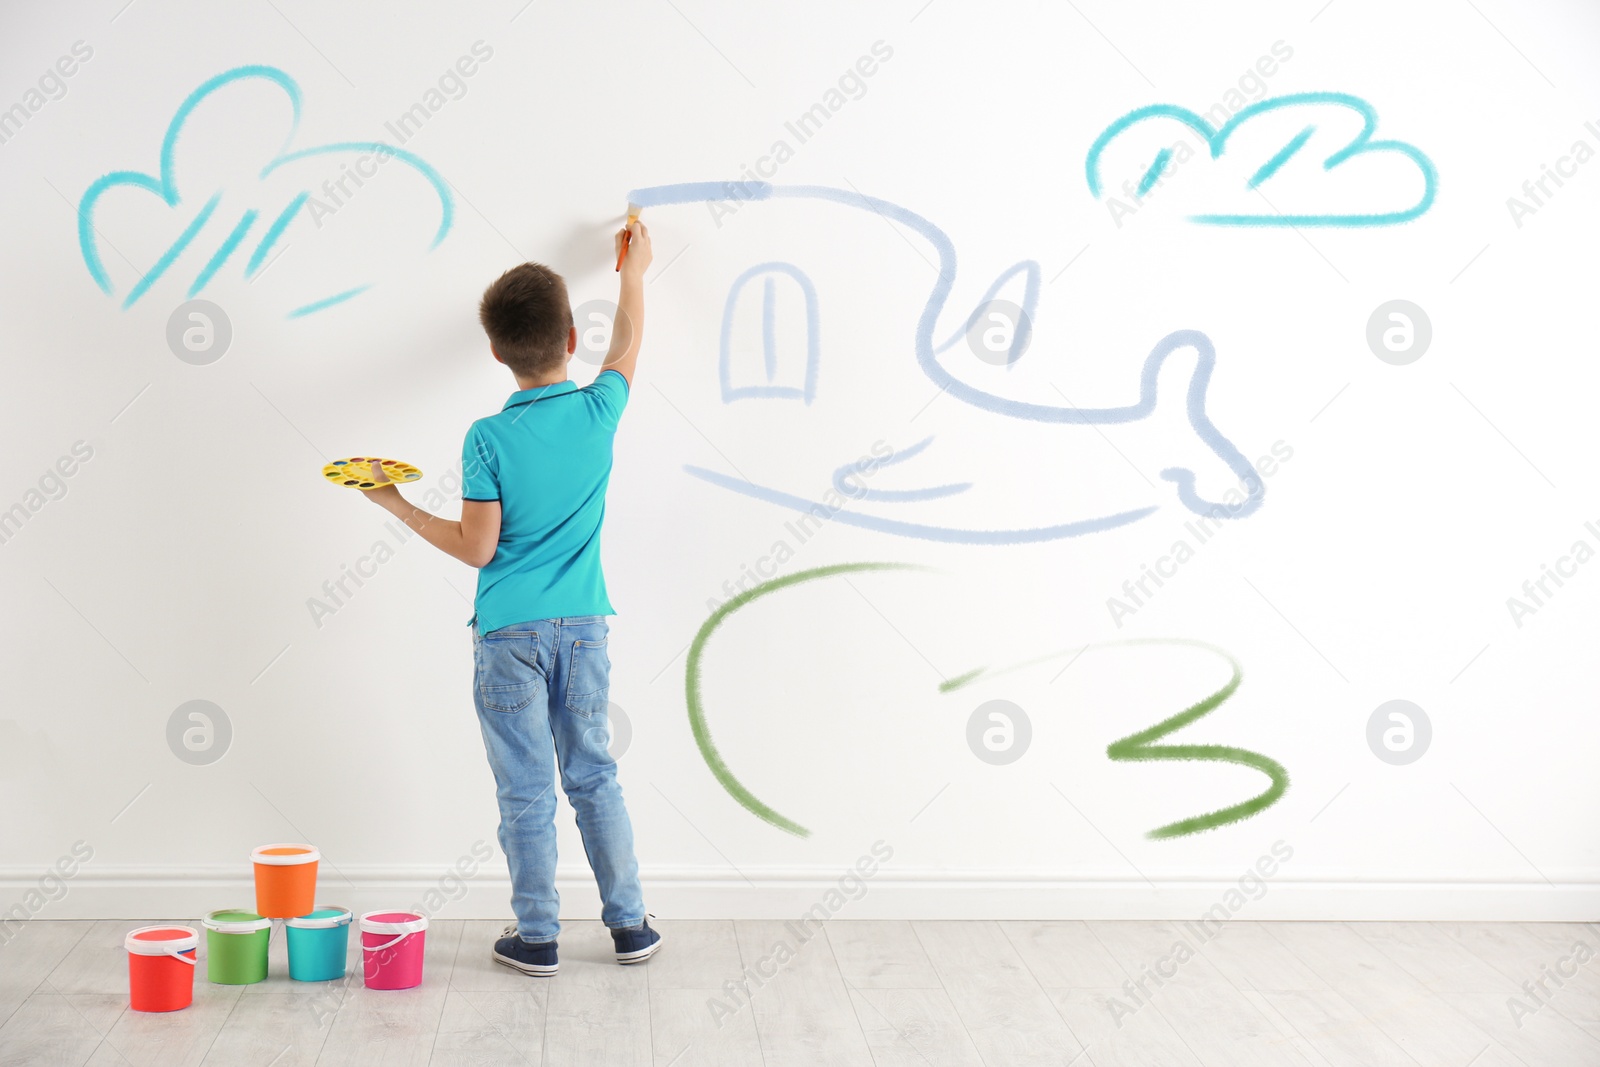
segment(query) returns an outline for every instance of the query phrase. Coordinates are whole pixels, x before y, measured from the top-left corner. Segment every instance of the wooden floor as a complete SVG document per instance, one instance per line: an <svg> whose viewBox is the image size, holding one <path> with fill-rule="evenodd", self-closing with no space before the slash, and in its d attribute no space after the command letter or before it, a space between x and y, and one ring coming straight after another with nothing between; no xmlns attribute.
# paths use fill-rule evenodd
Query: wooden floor
<svg viewBox="0 0 1600 1067"><path fill-rule="evenodd" d="M489 961L501 923L439 921L430 929L424 986L405 992L373 992L355 980L314 985L288 981L280 936L275 933L271 979L249 987L211 985L200 966L194 1004L188 1011L155 1016L128 1011L123 936L134 922L33 922L0 950L0 1065L216 1064L231 1067L353 1064L728 1067L1091 1065L1137 1067L1322 1067L1598 1067L1600 1057L1600 926L1580 924L1232 923L1205 943L1185 924L1149 922L834 922L804 943L780 921L662 921L666 947L646 966L621 968L609 960L610 939L596 923L569 924L561 938L561 972L555 979L529 979ZM1198 951L1172 953L1180 939ZM747 981L754 999L733 990Z"/></svg>

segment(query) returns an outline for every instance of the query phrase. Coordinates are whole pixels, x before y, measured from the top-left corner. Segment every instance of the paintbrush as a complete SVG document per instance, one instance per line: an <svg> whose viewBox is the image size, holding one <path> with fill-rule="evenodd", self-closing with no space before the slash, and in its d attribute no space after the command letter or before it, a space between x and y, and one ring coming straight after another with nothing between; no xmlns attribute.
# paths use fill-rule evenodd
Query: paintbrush
<svg viewBox="0 0 1600 1067"><path fill-rule="evenodd" d="M619 273L631 242L631 229L625 228L622 238L621 247L617 258L615 270ZM631 227L638 219L642 210L641 206L630 201L627 210L627 220L626 227Z"/></svg>

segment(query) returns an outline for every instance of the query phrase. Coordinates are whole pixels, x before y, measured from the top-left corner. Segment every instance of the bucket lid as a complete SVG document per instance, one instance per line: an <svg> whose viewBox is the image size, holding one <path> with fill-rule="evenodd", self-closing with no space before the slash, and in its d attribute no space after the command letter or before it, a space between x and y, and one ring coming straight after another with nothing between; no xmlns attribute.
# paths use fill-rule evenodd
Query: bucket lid
<svg viewBox="0 0 1600 1067"><path fill-rule="evenodd" d="M352 920L352 913L349 909L335 906L322 906L304 916L285 919L285 926L302 929L332 929L349 924Z"/></svg>
<svg viewBox="0 0 1600 1067"><path fill-rule="evenodd" d="M427 930L429 919L414 912L402 911L373 911L362 914L360 918L360 928L363 932L385 934L407 934Z"/></svg>
<svg viewBox="0 0 1600 1067"><path fill-rule="evenodd" d="M251 857L253 863L268 865L293 865L317 862L320 858L320 851L315 847L307 844L279 843L261 846L253 849Z"/></svg>
<svg viewBox="0 0 1600 1067"><path fill-rule="evenodd" d="M269 929L272 921L245 909L223 909L210 912L202 921L204 927L211 931L228 934L249 934Z"/></svg>
<svg viewBox="0 0 1600 1067"><path fill-rule="evenodd" d="M167 955L196 949L198 942L198 933L194 928L186 926L146 926L130 931L125 937L125 948L131 953L141 955Z"/></svg>

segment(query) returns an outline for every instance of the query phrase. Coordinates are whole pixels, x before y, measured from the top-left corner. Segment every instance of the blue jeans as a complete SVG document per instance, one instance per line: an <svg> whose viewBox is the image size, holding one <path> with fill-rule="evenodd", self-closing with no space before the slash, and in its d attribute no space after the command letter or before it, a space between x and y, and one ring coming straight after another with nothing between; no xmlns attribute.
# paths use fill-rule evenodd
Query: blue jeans
<svg viewBox="0 0 1600 1067"><path fill-rule="evenodd" d="M488 758L496 780L500 813L499 842L508 859L519 935L525 942L547 942L558 937L559 897L553 881L556 861L554 770L559 765L562 787L576 815L576 820L603 902L602 919L609 928L636 926L646 919L630 822L609 750L609 660L607 652L608 623L603 615L526 621L481 636L474 625L475 701Z"/></svg>

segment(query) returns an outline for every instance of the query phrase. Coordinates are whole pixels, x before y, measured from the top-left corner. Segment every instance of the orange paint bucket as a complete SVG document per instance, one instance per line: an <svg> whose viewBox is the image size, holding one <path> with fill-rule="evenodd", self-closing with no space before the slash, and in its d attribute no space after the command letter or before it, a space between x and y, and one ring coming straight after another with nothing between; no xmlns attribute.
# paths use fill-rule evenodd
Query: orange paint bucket
<svg viewBox="0 0 1600 1067"><path fill-rule="evenodd" d="M316 883L320 854L315 847L303 844L274 844L258 847L252 851L256 892L256 914L266 918L292 918L306 915L315 910Z"/></svg>

